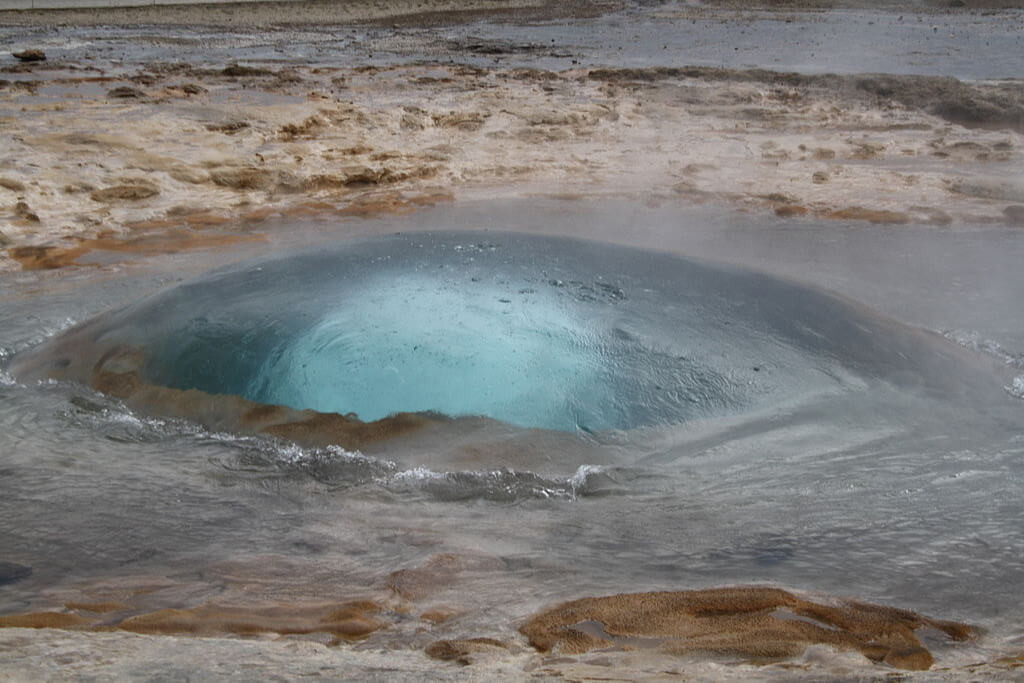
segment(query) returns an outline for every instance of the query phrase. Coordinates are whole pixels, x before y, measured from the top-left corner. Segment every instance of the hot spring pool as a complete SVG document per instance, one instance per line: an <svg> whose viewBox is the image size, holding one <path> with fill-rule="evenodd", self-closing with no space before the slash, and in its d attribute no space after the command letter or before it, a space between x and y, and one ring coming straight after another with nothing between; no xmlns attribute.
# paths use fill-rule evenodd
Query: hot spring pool
<svg viewBox="0 0 1024 683"><path fill-rule="evenodd" d="M867 599L982 625L989 635L962 649L931 643L939 662L965 662L1013 650L1022 637L1016 588L1024 580L1020 404L1010 391L1016 369L997 358L792 279L798 269L766 250L782 277L682 256L551 235L436 230L372 235L267 258L266 253L179 283L174 260L134 278L50 281L48 296L38 296L39 275L8 277L9 295L0 306L5 364L0 399L4 463L0 475L0 559L23 569L0 574L0 611L14 613L117 598L140 612L186 605L347 598L392 591L405 610L352 651L406 652L438 638L474 634L506 637L529 613L576 596L764 582ZM323 443L317 429L326 413L369 426L411 414L408 430L364 433L350 442ZM817 238L739 225L734 230L779 248ZM849 272L891 257L892 249L859 231L865 250ZM427 228L476 220L448 208L420 218ZM424 631L419 612L455 613ZM970 248L1012 254L997 241L981 238ZM286 423L306 425L289 440L270 428ZM715 257L717 246L697 239L693 251ZM913 292L920 273L894 274ZM866 274L857 292L870 294L878 281Z"/></svg>

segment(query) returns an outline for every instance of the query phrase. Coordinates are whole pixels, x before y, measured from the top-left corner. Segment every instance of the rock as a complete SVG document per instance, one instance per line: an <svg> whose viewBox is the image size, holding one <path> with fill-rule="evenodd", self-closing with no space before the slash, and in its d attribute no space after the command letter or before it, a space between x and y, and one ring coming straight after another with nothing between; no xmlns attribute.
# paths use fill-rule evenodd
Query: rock
<svg viewBox="0 0 1024 683"><path fill-rule="evenodd" d="M145 199L159 194L159 190L151 185L141 184L124 184L93 191L89 196L95 201L109 203L117 201L131 201Z"/></svg>
<svg viewBox="0 0 1024 683"><path fill-rule="evenodd" d="M141 91L132 87L122 86L108 91L107 95L109 98L120 99L137 99L145 97L145 94Z"/></svg>
<svg viewBox="0 0 1024 683"><path fill-rule="evenodd" d="M0 585L3 585L19 581L31 575L33 570L30 566L23 565L16 563L4 561L0 561ZM6 237L0 232L0 246L10 242L5 242Z"/></svg>
<svg viewBox="0 0 1024 683"><path fill-rule="evenodd" d="M250 67L233 63L224 68L221 72L222 75L230 77L240 77L269 76L273 74L270 70L254 67Z"/></svg>
<svg viewBox="0 0 1024 683"><path fill-rule="evenodd" d="M823 184L829 181L829 176L827 172L821 171L817 171L812 176L812 182L816 184Z"/></svg>
<svg viewBox="0 0 1024 683"><path fill-rule="evenodd" d="M12 53L12 56L22 62L33 62L44 61L47 59L45 53L39 49L29 49L16 53Z"/></svg>
<svg viewBox="0 0 1024 683"><path fill-rule="evenodd" d="M0 247L5 247L11 244L13 241L2 232L0 232ZM2 580L0 580L0 583L2 583Z"/></svg>
<svg viewBox="0 0 1024 683"><path fill-rule="evenodd" d="M1007 223L1016 226L1024 226L1024 205L1010 205L1003 209L1003 214Z"/></svg>
<svg viewBox="0 0 1024 683"><path fill-rule="evenodd" d="M187 94L192 95L196 95L201 94L206 92L208 90L199 85L194 83L181 84L180 89Z"/></svg>
<svg viewBox="0 0 1024 683"><path fill-rule="evenodd" d="M23 192L26 188L24 184L19 181L7 178L0 177L0 187L7 189L13 192Z"/></svg>

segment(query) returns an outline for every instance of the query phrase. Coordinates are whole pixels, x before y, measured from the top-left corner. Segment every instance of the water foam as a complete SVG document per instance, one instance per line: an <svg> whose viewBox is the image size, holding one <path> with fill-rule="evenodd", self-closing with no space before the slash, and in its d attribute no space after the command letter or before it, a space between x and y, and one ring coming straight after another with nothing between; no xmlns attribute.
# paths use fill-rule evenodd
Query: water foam
<svg viewBox="0 0 1024 683"><path fill-rule="evenodd" d="M1004 387L1005 391L1015 398L1024 399L1024 375L1018 375L1013 379L1012 384Z"/></svg>
<svg viewBox="0 0 1024 683"><path fill-rule="evenodd" d="M1019 368L1024 368L1024 353L1014 352L1005 348L998 342L983 337L978 331L954 329L941 331L942 336L970 350L996 357L1009 366Z"/></svg>

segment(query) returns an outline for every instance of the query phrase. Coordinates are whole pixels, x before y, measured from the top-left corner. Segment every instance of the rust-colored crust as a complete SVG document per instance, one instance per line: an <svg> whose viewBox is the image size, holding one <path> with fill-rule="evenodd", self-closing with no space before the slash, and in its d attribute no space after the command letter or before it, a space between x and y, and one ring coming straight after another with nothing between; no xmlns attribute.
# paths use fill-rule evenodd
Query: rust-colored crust
<svg viewBox="0 0 1024 683"><path fill-rule="evenodd" d="M914 633L921 627L935 628L957 642L975 637L976 629L961 623L933 619L905 610L854 601L815 602L781 589L762 587L737 587L691 591L639 593L573 600L534 616L519 629L534 647L546 653L554 649L567 654L580 654L596 648L614 648L620 638L656 638L661 651L679 654L697 653L733 656L754 660L786 658L800 655L808 645L820 644L859 652L873 661L908 670L927 670L935 660Z"/></svg>

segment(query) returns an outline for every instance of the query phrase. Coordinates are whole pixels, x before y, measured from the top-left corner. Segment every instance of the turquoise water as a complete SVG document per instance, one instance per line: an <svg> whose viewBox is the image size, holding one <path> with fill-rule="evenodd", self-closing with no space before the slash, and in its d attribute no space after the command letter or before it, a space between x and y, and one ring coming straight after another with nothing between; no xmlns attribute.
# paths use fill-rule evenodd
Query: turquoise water
<svg viewBox="0 0 1024 683"><path fill-rule="evenodd" d="M71 377L88 377L76 368L77 334L97 347L86 359L127 347L142 349L145 381L178 389L237 395L256 402L378 419L400 412L428 412L450 417L487 417L521 427L590 433L678 425L696 419L723 418L790 403L802 404L816 396L863 390L872 382L885 381L945 394L971 392L979 382L960 372L960 358L941 340L886 322L826 294L759 274L646 251L575 240L491 232L483 242L473 233L427 233L367 240L228 269L92 321L66 343L60 338L14 364L15 371L35 355L42 368L71 368Z"/></svg>

